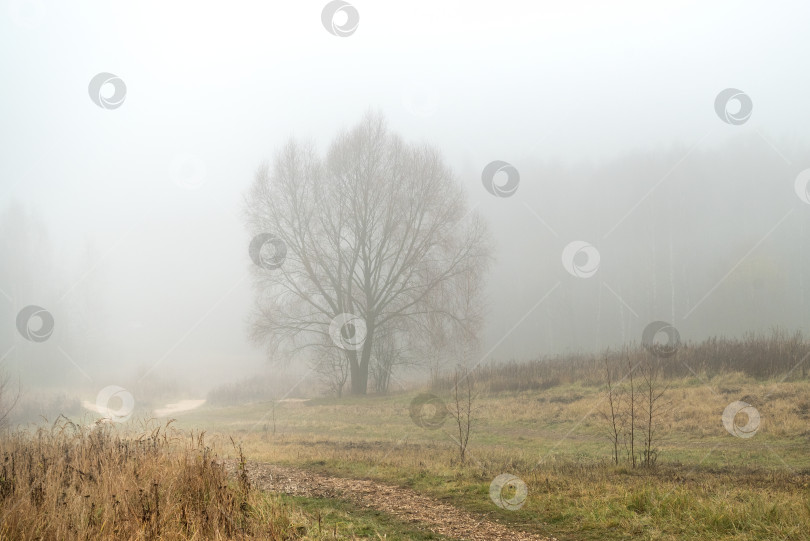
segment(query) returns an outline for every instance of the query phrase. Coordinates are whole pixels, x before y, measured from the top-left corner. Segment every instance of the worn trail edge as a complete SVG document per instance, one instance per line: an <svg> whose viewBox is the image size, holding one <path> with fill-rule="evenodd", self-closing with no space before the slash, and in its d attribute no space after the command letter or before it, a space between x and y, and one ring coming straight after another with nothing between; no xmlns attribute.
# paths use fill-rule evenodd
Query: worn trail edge
<svg viewBox="0 0 810 541"><path fill-rule="evenodd" d="M250 480L256 487L263 490L307 497L337 498L350 501L360 506L385 512L407 522L422 524L435 533L453 538L473 541L496 540L535 541L556 541L552 538L511 529L407 488L367 480L332 477L304 470L265 463L249 462L247 468ZM230 473L235 472L236 462L228 459L224 464Z"/></svg>

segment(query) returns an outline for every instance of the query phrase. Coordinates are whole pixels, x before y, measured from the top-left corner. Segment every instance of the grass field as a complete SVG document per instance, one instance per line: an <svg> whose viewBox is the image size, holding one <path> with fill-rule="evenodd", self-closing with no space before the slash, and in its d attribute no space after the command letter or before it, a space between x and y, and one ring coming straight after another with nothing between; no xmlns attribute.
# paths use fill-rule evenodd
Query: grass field
<svg viewBox="0 0 810 541"><path fill-rule="evenodd" d="M435 539L439 538L380 514L352 509L340 502L295 498L263 492L252 486L244 475L228 476L202 433L182 432L169 425L157 425L153 422L125 427L103 424L86 428L61 418L48 427L8 435L0 441L0 540L101 539L147 540L170 539L260 539L281 541L291 539L378 539L378 532L390 539Z"/></svg>
<svg viewBox="0 0 810 541"><path fill-rule="evenodd" d="M118 425L75 422L62 418L51 424L6 434L0 442L0 539L471 539L536 539L549 535L561 540L633 539L810 539L810 381L802 363L810 357L803 339L776 338L728 344L714 340L686 349L680 366L667 360L666 365L639 349L594 356L485 367L473 374L472 431L465 461L460 458L453 408L452 380L438 379L432 386L361 397L289 399L235 405L209 404L177 415L177 420L159 425L153 420ZM620 435L614 455L606 376L613 365L617 375L632 364L638 367L611 381ZM648 426L653 426L652 459L645 465L642 440ZM519 478L501 491L491 492L492 482L503 473ZM435 398L415 419L415 402L426 392ZM629 458L630 405L633 423L635 465ZM647 418L649 397L660 392L652 422ZM745 402L743 413L728 415L730 406ZM739 353L741 372L728 371ZM516 505L496 505L499 495ZM424 424L434 413L441 422Z"/></svg>
<svg viewBox="0 0 810 541"><path fill-rule="evenodd" d="M412 488L516 528L566 539L621 539L630 536L647 539L810 539L810 381L758 380L742 374L727 374L709 379L683 378L668 381L667 406L656 423L658 459L654 467L633 468L623 460L614 465L604 417L605 393L601 385L566 384L522 392L481 392L475 400L476 416L466 464L459 463L451 418L438 430L419 428L409 416L409 406L416 392L359 398L327 399L201 409L180 418L179 425L189 428L205 427L224 442L226 433L241 443L248 459L299 466L338 476L373 479ZM497 474L512 473L526 482L529 494L522 508L513 512L494 505L489 496L489 485ZM729 434L720 419L728 403L743 399L757 408L762 420L754 437L740 438Z"/></svg>

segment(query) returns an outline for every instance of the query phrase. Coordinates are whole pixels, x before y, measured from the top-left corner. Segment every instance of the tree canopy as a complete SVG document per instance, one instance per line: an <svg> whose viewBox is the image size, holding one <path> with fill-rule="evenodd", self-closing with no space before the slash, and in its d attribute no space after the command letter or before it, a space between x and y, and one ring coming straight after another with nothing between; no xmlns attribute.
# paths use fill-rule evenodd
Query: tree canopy
<svg viewBox="0 0 810 541"><path fill-rule="evenodd" d="M247 224L252 236L251 252L255 265L256 308L252 322L253 338L268 345L273 353L293 356L311 348L326 349L348 365L352 394L367 393L370 364L380 352L405 349L415 355L431 344L455 342L475 343L482 320L481 283L491 257L485 222L467 204L464 191L437 149L425 144L409 144L388 130L384 117L370 112L355 127L336 136L324 157L319 156L313 144L290 140L276 155L272 163L260 167L247 197ZM377 359L385 370L387 359Z"/></svg>

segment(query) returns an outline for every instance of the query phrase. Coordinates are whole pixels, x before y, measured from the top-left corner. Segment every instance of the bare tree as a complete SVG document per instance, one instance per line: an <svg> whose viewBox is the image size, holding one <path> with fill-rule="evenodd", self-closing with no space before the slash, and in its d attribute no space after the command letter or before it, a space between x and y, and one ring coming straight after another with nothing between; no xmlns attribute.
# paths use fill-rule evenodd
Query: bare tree
<svg viewBox="0 0 810 541"><path fill-rule="evenodd" d="M654 466L658 455L658 451L654 444L657 434L655 428L660 416L664 413L667 406L664 396L668 388L668 384L664 384L661 377L660 359L652 354L646 354L641 364L642 388L643 394L642 400L644 420L644 435L642 459L642 465L649 467Z"/></svg>
<svg viewBox="0 0 810 541"><path fill-rule="evenodd" d="M466 458L466 453L474 421L475 375L467 367L457 367L453 374L453 387L451 393L451 404L449 410L455 422L458 434L457 444L460 462L464 465Z"/></svg>
<svg viewBox="0 0 810 541"><path fill-rule="evenodd" d="M624 417L621 411L621 403L622 389L616 384L614 375L609 362L610 353L605 353L604 358L606 385L606 390L608 409L602 414L609 424L609 430L608 434L612 447L613 458L614 464L618 464L620 443L623 432L624 424Z"/></svg>
<svg viewBox="0 0 810 541"><path fill-rule="evenodd" d="M370 375L374 385L374 390L379 393L387 393L395 367L413 364L407 352L407 333L393 329L384 329L379 331L373 344L372 359L370 367Z"/></svg>
<svg viewBox="0 0 810 541"><path fill-rule="evenodd" d="M330 324L342 314L352 314L363 321L365 334L343 350L349 367L352 394L366 394L374 342L380 329L418 319L429 312L462 328L480 320L479 290L482 277L491 256L485 225L476 213L468 209L462 189L436 149L423 145L408 145L388 130L382 116L369 113L354 129L336 136L323 160L311 145L290 141L277 155L272 165L259 168L247 199L247 222L252 235L272 235L276 251L273 265L255 267L256 310L253 328L253 338L265 343L273 354L293 356L329 336ZM422 338L413 332L409 342L415 345Z"/></svg>
<svg viewBox="0 0 810 541"><path fill-rule="evenodd" d="M663 378L661 362L655 351L640 353L642 357L636 363L634 357L625 348L615 368L611 366L609 352L605 353L604 360L607 405L602 414L608 425L608 436L613 448L612 457L615 464L619 463L619 445L623 440L628 460L634 468L638 466L651 467L655 465L658 455L658 450L655 445L657 437L656 427L661 416L669 405L664 396L668 387ZM617 380L619 364L626 360L627 371L625 376ZM635 450L639 440L641 451L637 457Z"/></svg>
<svg viewBox="0 0 810 541"><path fill-rule="evenodd" d="M448 358L446 351L450 342L444 327L439 319L432 314L426 314L425 335L426 339L422 342L422 350L421 355L428 364L430 372L431 385L436 385L442 375L443 364Z"/></svg>
<svg viewBox="0 0 810 541"><path fill-rule="evenodd" d="M636 416L636 391L634 377L634 368L630 355L625 351L625 355L627 362L629 385L629 395L628 400L630 429L629 432L629 443L626 439L625 444L629 459L634 469L637 464L635 452L635 438Z"/></svg>
<svg viewBox="0 0 810 541"><path fill-rule="evenodd" d="M335 347L326 346L319 349L315 357L313 369L320 376L320 380L325 384L329 392L341 399L349 374L349 368L347 358Z"/></svg>

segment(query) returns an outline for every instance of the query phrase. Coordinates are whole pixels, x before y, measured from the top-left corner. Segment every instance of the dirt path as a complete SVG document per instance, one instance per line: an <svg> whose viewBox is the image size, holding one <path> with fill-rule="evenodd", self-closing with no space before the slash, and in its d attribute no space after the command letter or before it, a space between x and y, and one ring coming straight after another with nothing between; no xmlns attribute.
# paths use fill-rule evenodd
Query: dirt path
<svg viewBox="0 0 810 541"><path fill-rule="evenodd" d="M338 498L351 501L361 507L379 510L394 516L405 522L421 523L433 532L452 538L475 541L502 540L525 541L554 541L554 539L511 529L409 489L368 480L337 478L294 468L277 466L272 464L250 462L247 467L253 485L263 490L285 493L298 496ZM234 472L236 463L229 459L225 464L229 472Z"/></svg>

